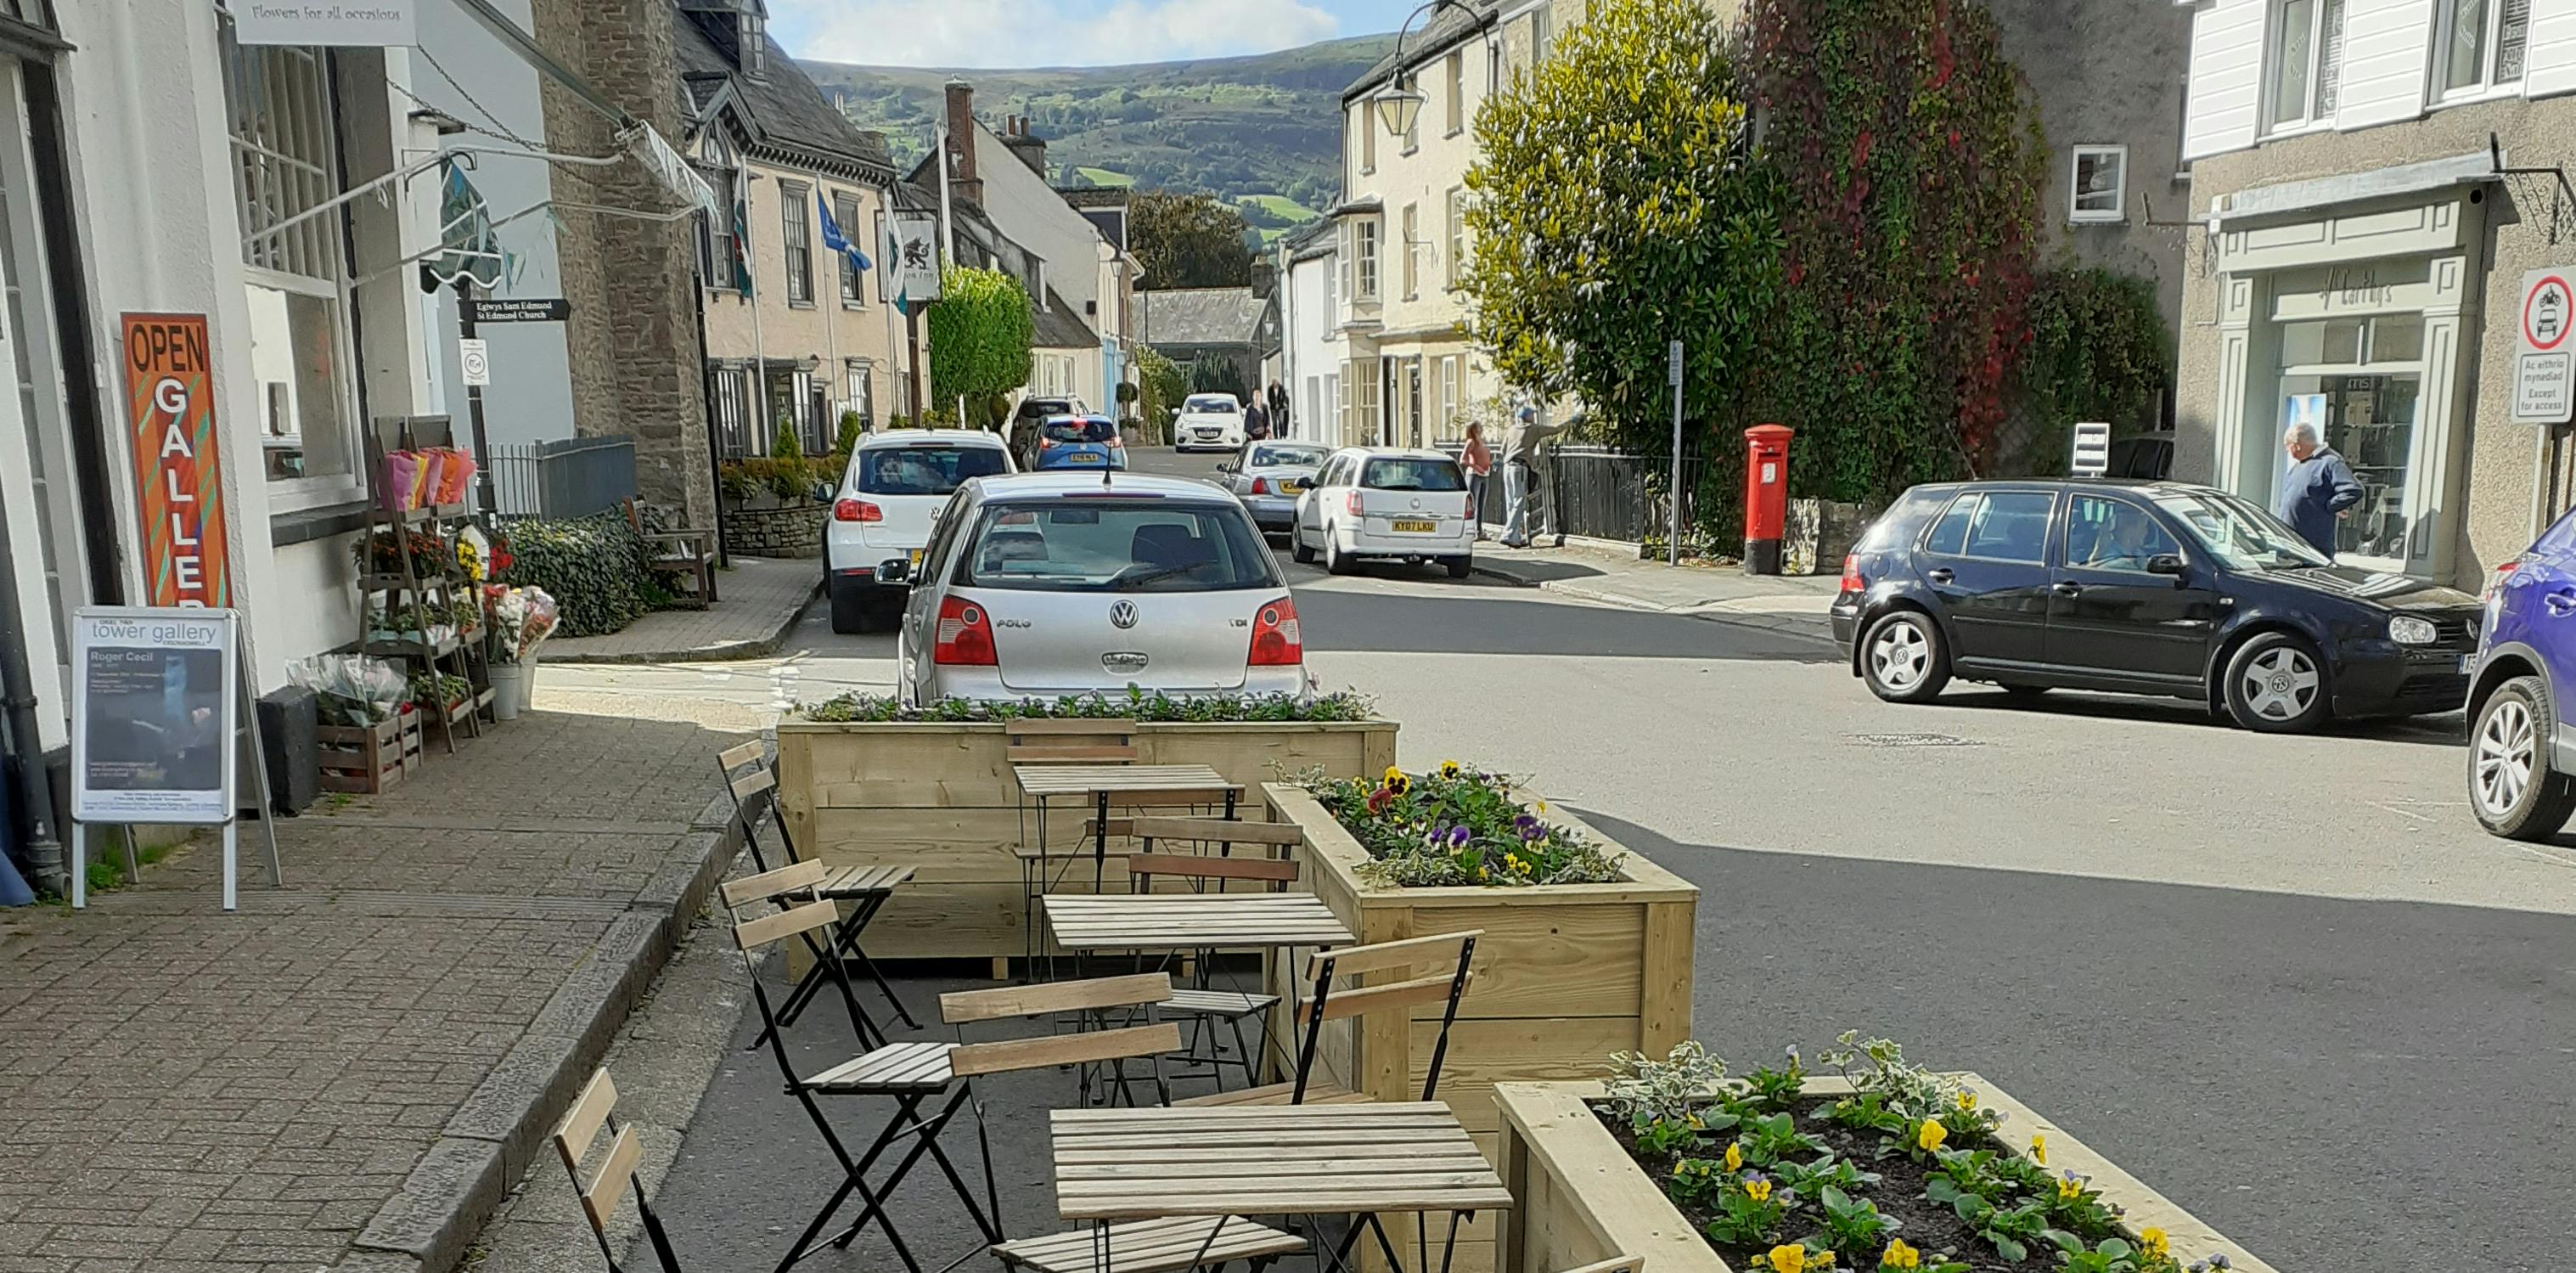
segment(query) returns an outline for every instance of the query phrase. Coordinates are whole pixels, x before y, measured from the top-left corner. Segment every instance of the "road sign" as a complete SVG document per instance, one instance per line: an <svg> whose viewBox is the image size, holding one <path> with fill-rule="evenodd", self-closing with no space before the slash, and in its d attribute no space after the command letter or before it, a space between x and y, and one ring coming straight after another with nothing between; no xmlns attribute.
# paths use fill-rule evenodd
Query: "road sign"
<svg viewBox="0 0 2576 1273"><path fill-rule="evenodd" d="M2576 280L2576 268L2559 267L2530 271L2524 277L2519 311L2518 340L2512 399L2512 418L2516 423L2558 424L2567 422L2576 411L2576 340L2570 340L2571 328L2576 328L2576 288L2571 288L2571 280Z"/></svg>
<svg viewBox="0 0 2576 1273"><path fill-rule="evenodd" d="M463 302L465 316L477 322L560 322L568 320L570 311L569 302L563 298L471 298Z"/></svg>
<svg viewBox="0 0 2576 1273"><path fill-rule="evenodd" d="M2110 425L2105 422L2082 422L2075 425L2070 450L2070 473L2076 476L2098 477L2104 475L2108 469L2111 434Z"/></svg>
<svg viewBox="0 0 2576 1273"><path fill-rule="evenodd" d="M1675 340L1668 343L1668 386L1681 386L1684 381L1684 346L1682 341Z"/></svg>
<svg viewBox="0 0 2576 1273"><path fill-rule="evenodd" d="M469 387L484 387L490 384L488 344L485 340L477 338L466 338L459 341L460 364L465 385Z"/></svg>

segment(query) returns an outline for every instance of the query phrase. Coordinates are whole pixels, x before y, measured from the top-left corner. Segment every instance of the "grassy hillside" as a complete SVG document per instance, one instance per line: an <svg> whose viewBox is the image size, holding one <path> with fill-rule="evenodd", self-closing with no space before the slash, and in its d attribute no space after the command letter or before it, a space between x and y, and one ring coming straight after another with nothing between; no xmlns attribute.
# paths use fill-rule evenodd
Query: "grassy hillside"
<svg viewBox="0 0 2576 1273"><path fill-rule="evenodd" d="M1271 229L1305 219L1335 201L1339 186L1339 93L1393 47L1392 35L1337 40L1266 55L1118 67L967 71L804 62L806 71L857 125L881 131L906 166L926 152L946 80L959 75L975 85L977 113L990 125L1005 115L1026 115L1048 143L1049 177L1060 185L1091 184L1212 192L1234 203L1252 196L1276 196L1255 223Z"/></svg>

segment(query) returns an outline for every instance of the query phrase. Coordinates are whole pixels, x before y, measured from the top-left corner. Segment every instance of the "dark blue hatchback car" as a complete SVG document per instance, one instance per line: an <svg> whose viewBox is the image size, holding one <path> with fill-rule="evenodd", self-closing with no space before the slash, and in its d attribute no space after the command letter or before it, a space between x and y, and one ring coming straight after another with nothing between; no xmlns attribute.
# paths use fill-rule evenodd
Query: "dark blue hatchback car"
<svg viewBox="0 0 2576 1273"><path fill-rule="evenodd" d="M2520 556L2499 566L2486 588L2484 633L2469 699L2470 752L2468 773L2470 804L2480 823L2492 834L2526 840L2546 839L2560 830L2576 810L2576 684L2576 511L2555 523Z"/></svg>

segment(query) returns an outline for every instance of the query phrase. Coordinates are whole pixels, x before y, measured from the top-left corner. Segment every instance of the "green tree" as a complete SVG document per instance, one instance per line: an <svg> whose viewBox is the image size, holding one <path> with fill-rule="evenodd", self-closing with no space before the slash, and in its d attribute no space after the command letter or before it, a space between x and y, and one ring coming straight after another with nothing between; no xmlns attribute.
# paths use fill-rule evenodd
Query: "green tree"
<svg viewBox="0 0 2576 1273"><path fill-rule="evenodd" d="M1564 33L1555 55L1490 99L1474 121L1482 158L1469 172L1467 222L1475 248L1461 280L1474 308L1469 330L1507 382L1552 397L1578 397L1603 415L1612 437L1656 450L1670 436L1667 343L1679 338L1687 349L1686 416L1704 422L1729 421L1779 279L1775 181L1752 160L1743 95L1717 23L1697 0L1609 0Z"/></svg>
<svg viewBox="0 0 2576 1273"><path fill-rule="evenodd" d="M1202 357L1194 361L1190 368L1187 388L1190 393L1228 393L1245 402L1249 402L1249 392L1240 368L1234 360L1221 357Z"/></svg>
<svg viewBox="0 0 2576 1273"><path fill-rule="evenodd" d="M952 404L960 395L979 400L1027 385L1032 371L1033 308L1020 281L1001 271L952 266L943 271L942 298L927 310L931 393L934 403Z"/></svg>
<svg viewBox="0 0 2576 1273"><path fill-rule="evenodd" d="M1163 427L1188 391L1186 376L1174 362L1149 346L1138 345L1135 354L1138 376L1141 387L1141 419L1158 428Z"/></svg>
<svg viewBox="0 0 2576 1273"><path fill-rule="evenodd" d="M2174 348L2151 280L2106 269L2072 264L2040 273L2027 307L2031 340L2011 391L2020 446L2000 449L1992 465L1997 474L2063 472L2071 425L2080 421L2107 421L2118 436L2154 426L2161 418L2164 396L2174 374Z"/></svg>
<svg viewBox="0 0 2576 1273"><path fill-rule="evenodd" d="M1250 282L1250 257L1242 241L1251 228L1241 213L1208 194L1181 194L1157 191L1132 195L1129 205L1129 248L1142 267L1138 288L1155 290L1184 288L1244 286Z"/></svg>

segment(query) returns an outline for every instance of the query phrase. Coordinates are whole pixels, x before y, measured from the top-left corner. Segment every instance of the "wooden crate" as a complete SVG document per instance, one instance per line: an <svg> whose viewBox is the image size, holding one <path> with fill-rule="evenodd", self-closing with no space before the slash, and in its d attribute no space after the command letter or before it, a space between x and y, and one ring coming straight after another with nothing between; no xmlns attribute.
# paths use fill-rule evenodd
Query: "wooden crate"
<svg viewBox="0 0 2576 1273"><path fill-rule="evenodd" d="M1449 1104L1490 1158L1500 1122L1492 1097L1497 1082L1581 1079L1602 1073L1612 1052L1636 1050L1659 1056L1689 1036L1697 887L1551 806L1547 818L1624 853L1624 882L1504 888L1383 886L1361 879L1356 869L1371 860L1357 841L1303 788L1274 782L1263 789L1274 819L1296 823L1304 832L1301 882L1322 898L1364 944L1482 929L1474 957L1475 983L1460 1005L1436 1096ZM1443 1006L1435 1003L1415 1009L1409 1021L1387 1014L1357 1017L1325 1029L1317 1067L1345 1086L1381 1100L1419 1100ZM1455 1273L1485 1273L1493 1259L1494 1217L1481 1217L1459 1233ZM1387 1217L1401 1249L1411 1250L1410 1222ZM1291 987L1274 972L1274 989L1307 998L1311 987ZM1436 1249L1446 1230L1440 1218L1429 1236ZM1290 1030L1282 1008L1271 1029ZM1400 971L1370 979L1385 982L1413 974ZM1383 1264L1372 1248L1365 1269Z"/></svg>
<svg viewBox="0 0 2576 1273"><path fill-rule="evenodd" d="M836 866L909 864L919 871L914 884L898 890L868 931L868 950L874 958L1013 958L1024 954L1022 873L1013 848L1035 833L1034 817L1023 821L1021 796L1008 757L1002 724L894 723L823 723L788 720L777 727L780 808L799 852ZM1319 765L1332 776L1373 775L1395 762L1395 721L1352 722L1150 723L1137 727L1138 764L1204 763L1245 788L1246 816L1258 816L1258 786L1279 775L1272 762L1292 771ZM1049 818L1049 836L1056 847L1071 853L1087 813L1059 800ZM1126 889L1124 871L1112 864L1106 888ZM1090 873L1084 870L1077 887L1089 889Z"/></svg>
<svg viewBox="0 0 2576 1273"><path fill-rule="evenodd" d="M387 791L421 767L425 756L420 712L402 710L386 721L370 726L317 726L315 733L320 774L319 785L322 790L371 794Z"/></svg>
<svg viewBox="0 0 2576 1273"><path fill-rule="evenodd" d="M1515 1210L1501 1221L1494 1273L1553 1273L1616 1256L1634 1257L1651 1273L1733 1273L1589 1109L1602 1086L1597 1081L1505 1083L1496 1088L1494 1104L1501 1119L1498 1167L1516 1201ZM2131 1238L2145 1226L2165 1230L2174 1256L2185 1264L2224 1252L2238 1273L2272 1273L2271 1267L1981 1076L1961 1074L1988 1106L2007 1113L2008 1144L2045 1134L2050 1168L2084 1175L2107 1203L2122 1207ZM1850 1085L1831 1077L1808 1079L1806 1092L1820 1097L1846 1094Z"/></svg>

